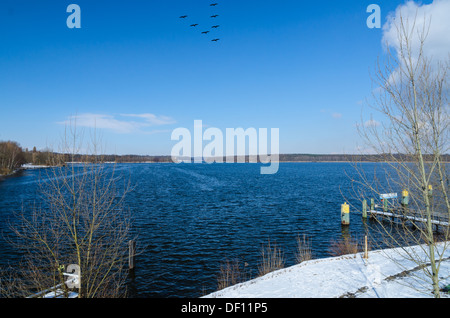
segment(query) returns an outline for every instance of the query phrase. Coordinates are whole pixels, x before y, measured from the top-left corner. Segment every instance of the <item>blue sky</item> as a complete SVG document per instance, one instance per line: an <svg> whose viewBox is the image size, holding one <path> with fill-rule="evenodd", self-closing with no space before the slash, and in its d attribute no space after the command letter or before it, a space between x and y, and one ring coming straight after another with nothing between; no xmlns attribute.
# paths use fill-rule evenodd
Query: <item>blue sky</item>
<svg viewBox="0 0 450 318"><path fill-rule="evenodd" d="M78 126L87 128L95 122L107 153L128 154L169 155L175 142L171 140L171 132L178 127L193 129L194 120L202 120L206 127L229 128L280 128L280 153L355 153L359 142L355 125L360 121L363 102L372 92L370 72L374 70L377 57L384 54L381 29L369 29L366 24L368 4L375 3L380 6L383 25L388 14L404 1L354 0L350 1L252 0L141 0L119 1L91 0L52 0L30 1L3 0L0 5L0 140L16 140L24 147L41 149L47 146L57 148L67 122L76 117ZM81 7L81 29L68 29L66 7L73 2ZM213 2L219 3L215 8L208 5ZM219 42L211 42L212 38L220 38ZM209 18L213 14L218 14L217 19ZM216 29L210 29L215 24L221 25ZM198 27L189 27L193 23L198 23ZM206 35L200 33L206 30L211 32ZM189 18L179 19L186 14Z"/></svg>

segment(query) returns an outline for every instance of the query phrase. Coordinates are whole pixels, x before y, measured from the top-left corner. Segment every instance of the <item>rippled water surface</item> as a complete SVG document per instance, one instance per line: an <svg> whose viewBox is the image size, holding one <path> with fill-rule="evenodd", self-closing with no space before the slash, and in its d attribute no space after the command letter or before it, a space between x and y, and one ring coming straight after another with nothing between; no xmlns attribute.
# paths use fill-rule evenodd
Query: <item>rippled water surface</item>
<svg viewBox="0 0 450 318"><path fill-rule="evenodd" d="M364 224L359 214L352 214L350 228L342 227L340 221L340 205L345 202L343 195L349 194L353 169L351 165L344 163L281 163L279 171L276 175L261 175L258 164L121 164L116 166L116 170L131 180L134 190L126 197L126 205L134 216L135 229L139 236L138 247L146 247L136 260L137 267L129 285L130 295L136 297L197 297L216 290L218 274L222 261L239 259L255 277L260 259L261 246L270 240L283 249L287 267L294 264L297 234L310 236L314 258L329 257L330 244L344 235L362 236L364 232ZM2 234L8 234L7 220L14 222L13 212L31 208L37 199L36 192L40 170L28 170L0 182L0 217L2 221L0 227ZM17 254L0 238L0 266L15 262ZM364 169L373 170L374 164L366 163Z"/></svg>

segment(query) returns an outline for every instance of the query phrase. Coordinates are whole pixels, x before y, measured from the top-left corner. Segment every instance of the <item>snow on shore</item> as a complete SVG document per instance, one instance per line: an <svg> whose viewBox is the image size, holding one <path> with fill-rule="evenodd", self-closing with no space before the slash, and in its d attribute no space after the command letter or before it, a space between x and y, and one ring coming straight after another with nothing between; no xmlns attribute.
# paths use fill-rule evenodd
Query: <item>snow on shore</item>
<svg viewBox="0 0 450 318"><path fill-rule="evenodd" d="M35 169L48 168L51 166L45 165L34 165L30 163L26 164L24 164L20 167L23 169Z"/></svg>
<svg viewBox="0 0 450 318"><path fill-rule="evenodd" d="M420 298L433 297L430 279L425 277L422 270L418 269L416 263L406 258L404 252L400 249L390 249L369 252L369 259L364 259L362 253L324 259L312 260L287 268L273 272L261 277L209 294L204 298L336 298L340 297L377 298ZM441 288L450 284L450 251L446 250L443 256L446 260L442 262L440 272ZM417 253L424 260L425 254L419 245L407 250ZM448 293L441 293L441 297L449 297ZM438 245L441 251L443 245Z"/></svg>

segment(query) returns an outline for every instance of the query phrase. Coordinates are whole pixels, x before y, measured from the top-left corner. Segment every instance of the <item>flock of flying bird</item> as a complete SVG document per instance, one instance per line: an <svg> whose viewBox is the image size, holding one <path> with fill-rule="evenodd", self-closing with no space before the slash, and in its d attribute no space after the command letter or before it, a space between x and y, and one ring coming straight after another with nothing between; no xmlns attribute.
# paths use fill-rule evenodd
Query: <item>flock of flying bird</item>
<svg viewBox="0 0 450 318"><path fill-rule="evenodd" d="M185 19L189 16L187 15L183 15L178 18L182 19ZM220 27L220 25L214 25L210 28L215 29L216 29ZM215 15L211 15L210 18L216 18L220 15L217 14L213 14ZM197 23L193 23L195 24L191 24L190 27L196 27L200 24ZM202 31L201 34L205 34L205 35L209 33L211 31L207 30L206 31ZM210 6L213 7L217 6L219 4L217 3L211 3ZM215 42L216 42L220 40L219 38L215 38L210 41Z"/></svg>

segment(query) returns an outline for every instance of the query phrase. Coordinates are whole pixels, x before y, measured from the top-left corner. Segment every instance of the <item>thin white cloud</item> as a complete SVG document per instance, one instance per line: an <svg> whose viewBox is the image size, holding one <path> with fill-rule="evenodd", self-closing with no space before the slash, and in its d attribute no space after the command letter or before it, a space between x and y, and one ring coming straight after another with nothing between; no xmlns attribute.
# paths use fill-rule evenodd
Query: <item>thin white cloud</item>
<svg viewBox="0 0 450 318"><path fill-rule="evenodd" d="M77 127L93 128L98 129L105 129L113 131L117 133L125 134L134 133L148 133L152 134L156 131L146 131L144 128L167 125L175 123L175 120L166 116L158 116L149 113L141 114L121 114L117 117L112 115L104 114L84 113L84 114L69 116L66 120L57 123L64 125L73 125ZM155 132L162 132L166 130L158 130ZM131 117L135 120L130 120Z"/></svg>
<svg viewBox="0 0 450 318"><path fill-rule="evenodd" d="M149 113L146 113L142 114L121 114L121 116L126 117L131 117L144 119L146 123L147 123L152 126L158 126L163 125L174 124L175 122L172 118L165 116L157 116L153 114Z"/></svg>
<svg viewBox="0 0 450 318"><path fill-rule="evenodd" d="M342 113L337 112L333 112L329 110L325 109L322 109L321 108L320 113L325 114L328 116L330 116L335 119L339 119L343 117Z"/></svg>

